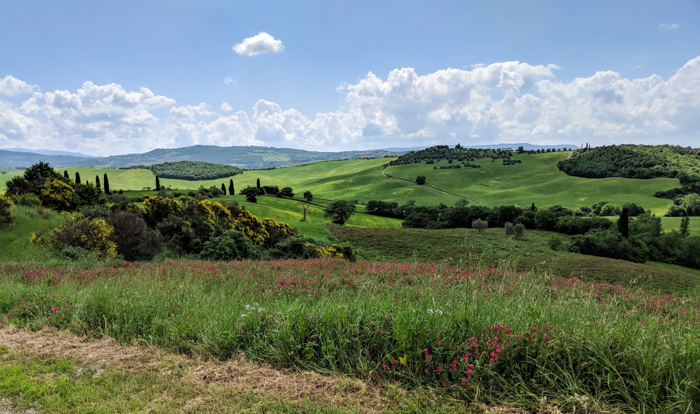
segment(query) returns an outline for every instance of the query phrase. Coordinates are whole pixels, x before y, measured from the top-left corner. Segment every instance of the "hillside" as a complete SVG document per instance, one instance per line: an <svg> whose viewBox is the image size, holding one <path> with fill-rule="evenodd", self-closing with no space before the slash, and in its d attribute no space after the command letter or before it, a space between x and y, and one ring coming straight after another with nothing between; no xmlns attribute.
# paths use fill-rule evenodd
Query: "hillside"
<svg viewBox="0 0 700 414"><path fill-rule="evenodd" d="M0 150L0 168L25 168L42 161L47 162L53 165L64 165L79 164L87 159L82 157L63 155L46 155L35 153Z"/></svg>
<svg viewBox="0 0 700 414"><path fill-rule="evenodd" d="M569 159L563 160L558 163L558 169L572 176L591 178L622 177L646 179L660 177L675 177L682 173L691 174L700 174L700 149L694 149L669 145L654 146L646 145L614 145L592 148L586 148L574 151Z"/></svg>
<svg viewBox="0 0 700 414"><path fill-rule="evenodd" d="M512 160L522 160L514 165L505 165L500 161L477 162L481 168L441 169L439 167L449 165L445 159L434 164L410 164L387 167L386 173L413 183L418 175L426 176L426 184L468 198L471 202L489 206L512 204L527 206L534 202L539 206L560 204L570 208L589 206L599 201L606 201L619 205L632 202L651 210L658 215L663 215L673 203L669 200L654 197L655 192L667 190L678 186L679 180L668 178L659 178L648 180L641 180L615 177L602 179L592 179L569 176L557 169L557 162L567 159L567 152L534 154L514 154Z"/></svg>
<svg viewBox="0 0 700 414"><path fill-rule="evenodd" d="M177 161L201 161L235 166L241 168L248 169L269 168L330 159L353 159L367 157L381 157L398 153L380 150L334 152L319 152L282 148L246 146L221 147L197 145L188 147L168 149L158 149L141 154L130 154L87 160L66 164L66 166L100 166L117 168L138 165L146 165Z"/></svg>

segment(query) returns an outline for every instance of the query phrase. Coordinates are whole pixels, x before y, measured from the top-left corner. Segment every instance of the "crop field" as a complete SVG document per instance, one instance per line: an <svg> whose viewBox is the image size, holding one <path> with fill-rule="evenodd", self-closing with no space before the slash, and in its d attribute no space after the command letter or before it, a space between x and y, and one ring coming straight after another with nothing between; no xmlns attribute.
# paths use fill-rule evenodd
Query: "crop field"
<svg viewBox="0 0 700 414"><path fill-rule="evenodd" d="M419 174L427 177L426 183L453 193L461 195L476 203L488 206L513 205L527 206L534 202L538 205L561 205L572 208L583 206L590 206L599 201L606 201L621 205L625 203L632 202L651 210L658 215L664 215L673 202L669 200L656 198L652 195L657 191L680 187L678 180L663 178L646 180L617 178L591 179L569 176L557 170L557 162L567 158L567 153L551 153L547 154L523 154L513 156L514 160L521 159L523 163L505 166L500 163L481 160L477 162L482 168L440 169L441 165L449 165L444 160L433 165L415 164L394 166L387 168L387 173L413 182Z"/></svg>
<svg viewBox="0 0 700 414"><path fill-rule="evenodd" d="M589 284L574 278L561 278L542 274L504 271L493 268L449 267L423 263L351 263L340 260L276 261L272 262L171 262L154 264L126 263L120 267L87 271L65 268L45 268L30 264L0 265L0 313L5 322L37 329L48 326L90 337L112 336L125 345L138 341L181 352L208 355L225 361L244 351L246 359L286 367L349 375L381 386L394 383L411 390L426 385L460 400L493 403L509 401L534 410L542 397L557 401L563 409L583 408L573 395L595 396L597 404L628 410L690 412L700 409L700 390L695 379L700 366L700 302L697 296L678 298L610 284Z"/></svg>

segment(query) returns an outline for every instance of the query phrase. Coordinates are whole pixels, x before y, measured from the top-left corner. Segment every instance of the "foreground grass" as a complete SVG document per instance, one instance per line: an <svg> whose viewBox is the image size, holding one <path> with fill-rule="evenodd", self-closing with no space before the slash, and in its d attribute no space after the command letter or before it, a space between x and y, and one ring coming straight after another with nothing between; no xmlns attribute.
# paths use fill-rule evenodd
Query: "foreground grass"
<svg viewBox="0 0 700 414"><path fill-rule="evenodd" d="M334 226L327 228L340 243L348 243L359 249L363 258L375 261L395 260L399 261L439 263L448 266L491 266L523 272L532 271L543 272L562 277L576 277L586 281L612 283L640 287L653 292L686 295L695 290L700 284L700 273L696 270L683 267L656 263L642 264L607 258L571 253L565 250L569 237L563 234L541 231L527 231L522 240L506 236L501 228L487 229L481 234L472 229L427 230L423 229L369 229ZM553 236L562 240L563 250L553 251L548 243Z"/></svg>
<svg viewBox="0 0 700 414"><path fill-rule="evenodd" d="M225 361L243 351L248 359L283 367L352 376L384 386L395 383L410 390L428 388L439 394L469 403L514 403L535 410L543 397L560 402L568 411L578 406L573 396L588 396L624 412L680 412L700 410L700 328L700 301L696 292L682 299L609 284L590 285L577 280L526 273L510 273L493 269L447 268L421 263L350 263L337 260L213 263L203 262L125 265L118 269L83 271L64 268L44 269L29 265L1 265L0 310L7 322L37 329L50 326L89 336L110 335L125 345L138 341L187 354L210 355Z"/></svg>

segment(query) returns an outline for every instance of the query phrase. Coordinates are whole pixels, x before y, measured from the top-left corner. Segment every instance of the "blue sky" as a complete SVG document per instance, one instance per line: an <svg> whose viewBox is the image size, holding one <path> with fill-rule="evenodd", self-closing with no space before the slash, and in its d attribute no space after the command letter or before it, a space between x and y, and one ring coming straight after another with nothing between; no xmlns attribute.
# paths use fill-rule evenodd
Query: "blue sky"
<svg viewBox="0 0 700 414"><path fill-rule="evenodd" d="M552 143L673 143L698 146L700 134L700 1L604 1L584 2L524 1L454 2L372 1L365 2L291 1L267 2L195 1L47 2L43 1L0 1L0 148L18 147L74 150L104 155L197 144L220 145L263 145L322 150L355 149L461 143L466 144L509 142ZM252 55L235 52L234 46L265 32L255 45L269 52Z"/></svg>

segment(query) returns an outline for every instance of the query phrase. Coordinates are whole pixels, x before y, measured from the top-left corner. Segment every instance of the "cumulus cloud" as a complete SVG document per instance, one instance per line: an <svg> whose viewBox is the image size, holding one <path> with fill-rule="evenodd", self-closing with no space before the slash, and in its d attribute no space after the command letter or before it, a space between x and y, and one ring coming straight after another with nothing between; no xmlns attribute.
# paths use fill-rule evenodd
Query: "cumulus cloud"
<svg viewBox="0 0 700 414"><path fill-rule="evenodd" d="M195 106L190 105L178 107L174 107L170 109L170 115L174 118L193 120L199 116L208 116L215 115L215 113L209 111L205 102Z"/></svg>
<svg viewBox="0 0 700 414"><path fill-rule="evenodd" d="M232 85L235 87L239 86L238 85L236 80L230 77L226 77L224 80L224 83L228 86Z"/></svg>
<svg viewBox="0 0 700 414"><path fill-rule="evenodd" d="M679 28L681 24L670 22L666 23L663 23L658 25L658 29L664 31L674 30Z"/></svg>
<svg viewBox="0 0 700 414"><path fill-rule="evenodd" d="M9 96L14 96L31 93L39 89L37 85L30 85L25 82L18 79L10 75L8 75L0 79L0 93Z"/></svg>
<svg viewBox="0 0 700 414"><path fill-rule="evenodd" d="M274 39L274 37L265 32L261 32L257 35L246 39L232 47L234 51L239 54L250 56L266 53L276 53L280 52L285 48L281 40Z"/></svg>
<svg viewBox="0 0 700 414"><path fill-rule="evenodd" d="M54 144L52 149L66 142L78 143L86 151L96 148L95 152L114 151L115 146L124 151L199 144L214 145L263 145L332 150L386 146L420 146L432 142L472 144L507 142L561 143L585 141L595 145L619 142L697 144L700 132L700 56L689 61L667 80L658 75L629 79L613 71L604 71L569 81L556 80L554 65L534 65L518 62L502 62L461 69L446 69L421 75L411 68L394 69L383 79L371 72L353 84L339 86L342 103L336 110L308 115L267 100L258 100L248 114L224 101L220 110L233 114L200 121L199 116L216 115L205 105L172 107L175 101L144 88L137 92L128 92L118 85L97 86L88 81L75 94L67 91L36 92L19 107L0 101L0 143L25 139ZM157 109L171 105L170 116L163 122L156 117ZM41 123L35 115L43 114L47 121Z"/></svg>

